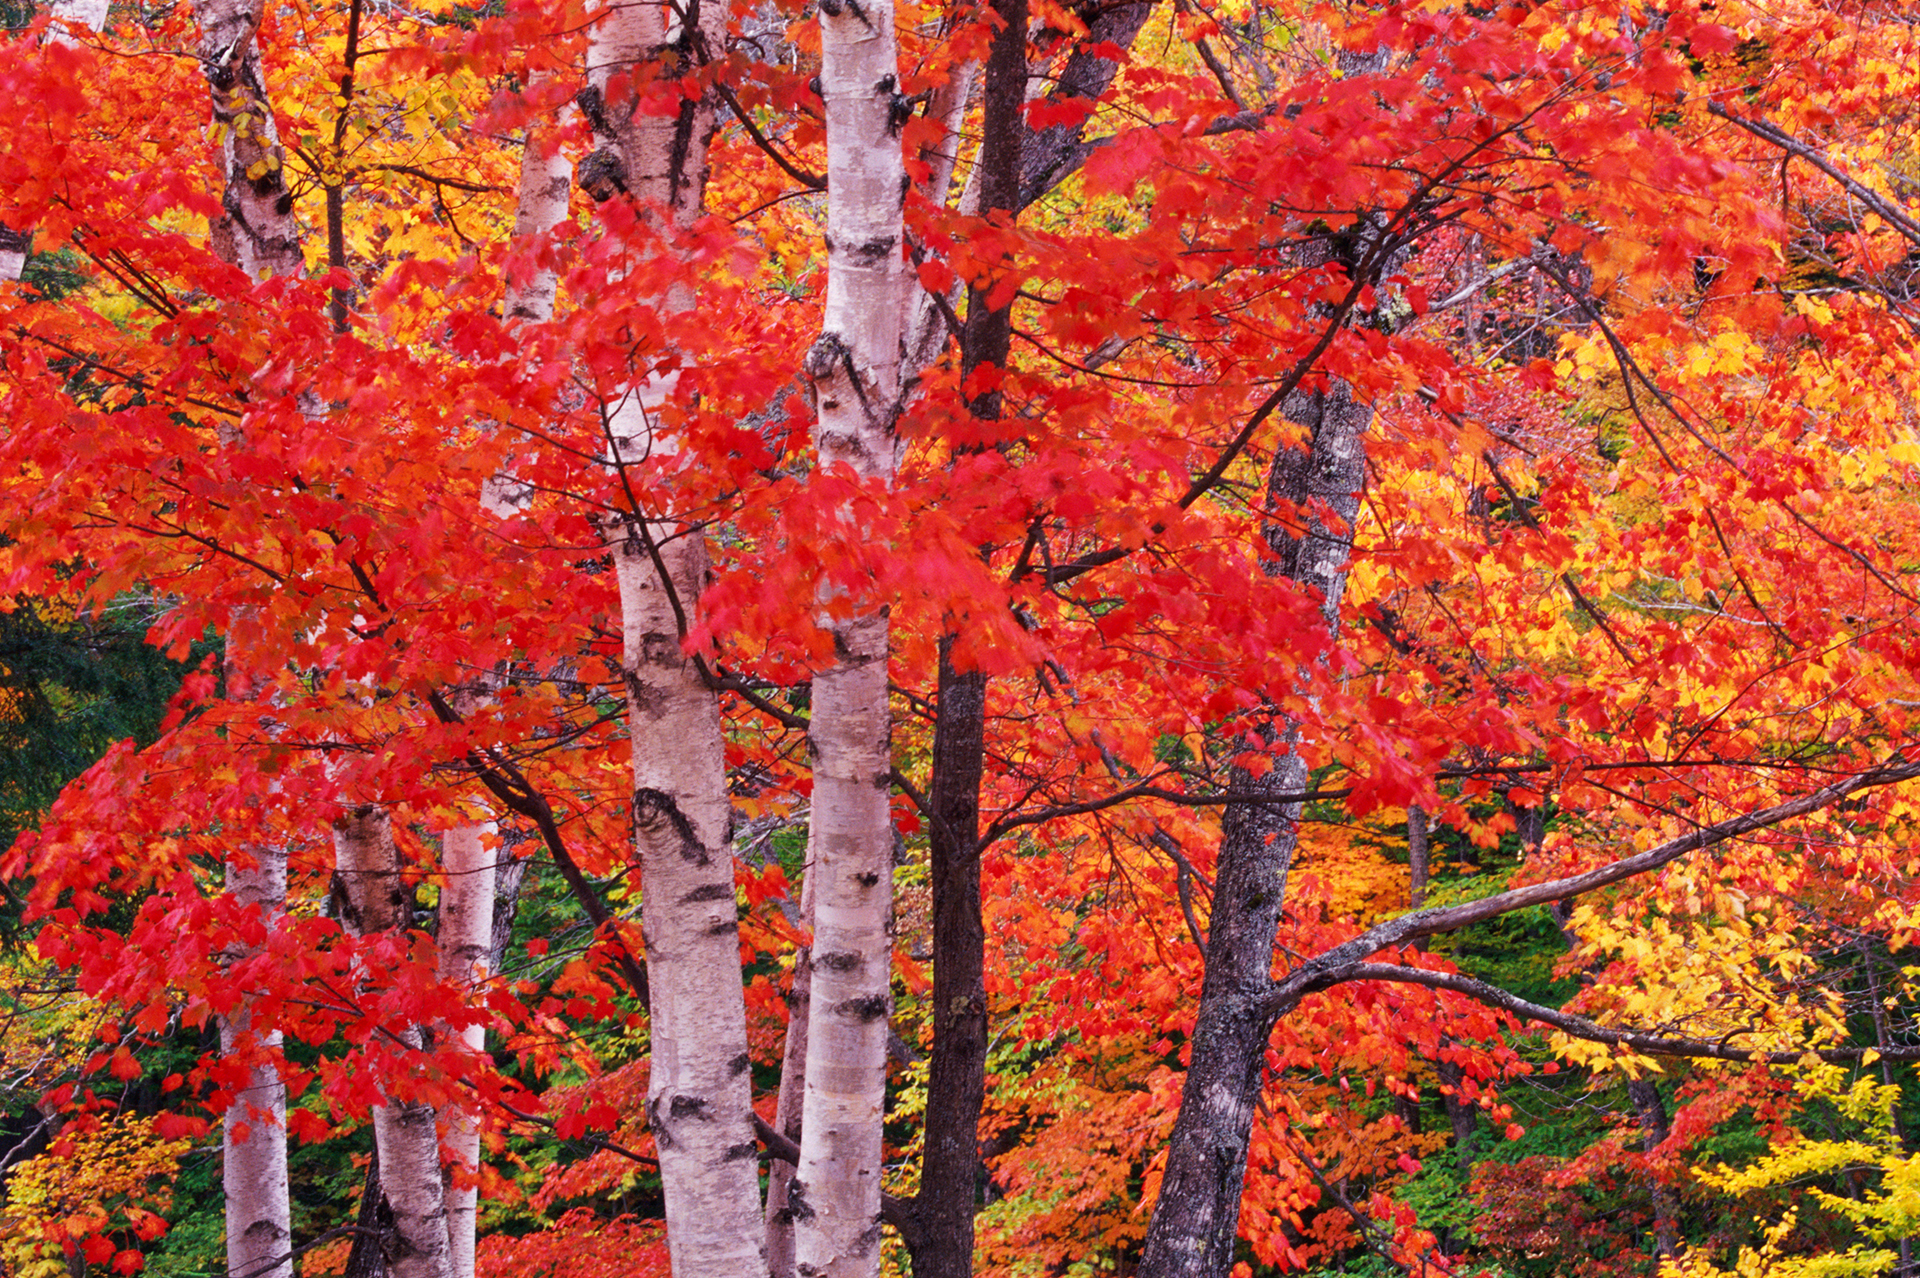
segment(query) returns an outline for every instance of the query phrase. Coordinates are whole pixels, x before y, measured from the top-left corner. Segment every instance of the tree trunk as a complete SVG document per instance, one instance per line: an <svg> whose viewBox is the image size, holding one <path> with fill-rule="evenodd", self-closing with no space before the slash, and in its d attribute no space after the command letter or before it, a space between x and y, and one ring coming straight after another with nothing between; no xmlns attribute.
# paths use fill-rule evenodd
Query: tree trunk
<svg viewBox="0 0 1920 1278"><path fill-rule="evenodd" d="M1199 1016L1161 1191L1152 1214L1139 1273L1146 1278L1219 1278L1232 1264L1248 1146L1272 1023L1262 1004L1271 985L1272 955L1301 811L1297 802L1231 804L1225 812ZM1295 536L1277 522L1266 529L1267 571L1317 591L1328 627L1335 627L1365 468L1362 436L1372 414L1337 381L1322 393L1295 396L1286 404L1287 417L1312 428L1310 451L1280 450L1269 478L1269 505L1300 510L1305 535ZM1267 735L1275 766L1262 778L1235 768L1231 785L1277 795L1304 790L1308 769L1295 749L1298 726L1277 713Z"/></svg>
<svg viewBox="0 0 1920 1278"><path fill-rule="evenodd" d="M1430 821L1425 809L1416 804L1409 807L1407 821L1409 853L1409 910L1418 910L1425 904L1430 872Z"/></svg>
<svg viewBox="0 0 1920 1278"><path fill-rule="evenodd" d="M355 1219L356 1232L343 1271L343 1278L387 1278L386 1241L392 1230L392 1213L387 1204L379 1173L378 1148L370 1155L364 1177L360 1204Z"/></svg>
<svg viewBox="0 0 1920 1278"><path fill-rule="evenodd" d="M1436 1073L1439 1079L1442 1102L1454 1137L1454 1155L1458 1166L1463 1173L1471 1168L1476 1150L1477 1122L1477 1106L1466 1099L1463 1090L1463 1072L1457 1062L1442 1059L1435 1062Z"/></svg>
<svg viewBox="0 0 1920 1278"><path fill-rule="evenodd" d="M942 648L931 791L931 873L934 967L932 992L933 1033L925 1115L921 1185L914 1207L915 1237L909 1240L914 1278L966 1278L972 1271L974 1220L982 1165L979 1142L988 1032L978 837L980 785L982 781L986 676L979 671L959 672L952 667L950 642Z"/></svg>
<svg viewBox="0 0 1920 1278"><path fill-rule="evenodd" d="M300 273L304 265L298 228L293 215L293 197L287 187L274 117L265 89L254 36L262 20L260 0L203 0L194 7L200 30L200 61L210 89L213 119L220 130L224 179L223 216L213 225L213 246L217 256L240 267L253 280Z"/></svg>
<svg viewBox="0 0 1920 1278"><path fill-rule="evenodd" d="M872 1278L880 1261L881 1152L890 997L893 832L889 814L888 622L884 609L834 623L836 663L814 676L810 746L814 762L813 831L816 923L801 1161L791 1192L800 1272L821 1278ZM902 247L905 176L899 131L906 115L899 97L892 0L872 0L863 6L833 0L821 9L821 84L826 113L828 164L828 283L823 328L806 362L818 409L815 440L821 467L845 465L870 482L891 482L907 292Z"/></svg>
<svg viewBox="0 0 1920 1278"><path fill-rule="evenodd" d="M1663 1262L1678 1259L1679 1247L1678 1217L1679 1201L1674 1187L1661 1178L1656 1169L1648 1165L1647 1178L1653 1209L1653 1226L1656 1257ZM1657 1086L1651 1079L1636 1078L1628 1080L1627 1091L1641 1129L1643 1150L1649 1157L1649 1162L1669 1135L1669 1120L1666 1106Z"/></svg>
<svg viewBox="0 0 1920 1278"><path fill-rule="evenodd" d="M387 1250L388 1268L395 1278L450 1278L450 1241L434 1108L408 1098L389 1094L387 1101L373 1109L373 1124L382 1186L393 1217L393 1230ZM404 887L389 817L383 808L370 805L349 810L334 824L335 889L344 928L352 935L364 938L383 931L403 930L410 924L410 898ZM423 1046L418 1027L408 1026L389 1029L406 1046L418 1050Z"/></svg>
<svg viewBox="0 0 1920 1278"><path fill-rule="evenodd" d="M704 538L635 510L607 526L622 601L624 661L634 773L634 808L651 1004L651 1051L648 1117L660 1154L671 1262L676 1278L733 1278L765 1271L764 1238L739 950L724 753L717 696L683 642L710 573ZM651 3L609 7L590 35L588 88L580 102L601 148L582 165L581 184L601 200L626 192L642 213L684 230L701 212L714 119L710 94L683 99L677 114L636 111L642 95L619 82L631 77L684 75L723 44L725 12L709 0L677 8ZM671 379L643 378L612 411L613 463L677 450L654 411L672 395ZM654 303L672 312L692 305L684 285L669 286Z"/></svg>
<svg viewBox="0 0 1920 1278"><path fill-rule="evenodd" d="M911 1236L907 1238L915 1278L969 1278L973 1270L974 1216L982 1168L978 1135L984 1095L988 1033L978 836L984 753L986 674L959 669L953 663L954 635L941 644L930 788L931 825L930 852L933 945L932 1038L924 1127L921 1184L913 1206ZM976 168L979 216L1016 219L1020 206L1021 160L1026 129L1022 117L1027 81L1028 0L993 0L999 24L989 50L983 90L982 141ZM996 281L971 288L961 344L962 384L979 367L1006 368L1011 342L1011 303L989 306ZM998 421L1003 411L998 389L974 397L967 406L976 422Z"/></svg>

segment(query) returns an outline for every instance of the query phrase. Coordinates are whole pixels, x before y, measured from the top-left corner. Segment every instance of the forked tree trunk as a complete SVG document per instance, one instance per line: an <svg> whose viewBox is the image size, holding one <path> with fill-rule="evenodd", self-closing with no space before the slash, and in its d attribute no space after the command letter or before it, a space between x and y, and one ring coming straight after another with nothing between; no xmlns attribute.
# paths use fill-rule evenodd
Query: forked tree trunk
<svg viewBox="0 0 1920 1278"><path fill-rule="evenodd" d="M810 742L814 775L811 842L815 858L815 923L807 1072L800 1165L791 1192L800 1272L814 1278L865 1278L878 1272L886 1050L890 1015L892 857L887 616L882 609L833 623L836 662L813 678ZM905 177L899 128L908 113L900 100L892 0L831 1L821 7L821 90L825 105L828 161L828 286L822 330L806 361L817 409L815 441L821 467L845 465L871 484L889 484L894 470L894 424L901 396L900 365L908 299L902 244Z"/></svg>
<svg viewBox="0 0 1920 1278"><path fill-rule="evenodd" d="M1271 981L1274 944L1298 829L1299 803L1235 803L1225 812L1199 1016L1161 1191L1152 1214L1140 1268L1143 1278L1222 1278L1232 1266L1247 1154L1272 1023L1262 1006ZM1323 392L1291 397L1285 415L1312 429L1307 452L1284 448L1277 453L1269 480L1269 503L1275 510L1298 509L1303 535L1269 524L1267 571L1319 592L1322 616L1331 630L1337 623L1355 517L1365 477L1363 436L1372 410L1354 401L1346 385L1336 382ZM1235 768L1232 787L1281 795L1304 791L1309 772L1297 749L1298 725L1277 713L1268 732L1275 766L1262 778Z"/></svg>
<svg viewBox="0 0 1920 1278"><path fill-rule="evenodd" d="M732 1278L764 1272L764 1240L739 949L724 756L717 695L682 645L710 573L704 537L642 510L606 525L620 590L634 779L634 819L643 890L643 921L651 996L651 1048L648 1119L659 1149L671 1262L676 1278ZM704 54L721 48L725 14L712 0L693 0L681 8L651 3L610 6L590 35L589 88L580 101L600 147L582 166L581 183L599 200L628 196L669 231L688 227L701 211L714 118L708 95L684 98L678 114L663 116L634 110L640 95L629 78L690 73ZM670 380L642 378L609 414L614 464L673 453L678 446L656 413L673 394ZM671 312L693 303L686 286L664 281L653 303Z"/></svg>
<svg viewBox="0 0 1920 1278"><path fill-rule="evenodd" d="M387 1247L388 1270L396 1278L450 1278L450 1239L434 1108L404 1096L391 1096L372 1113L381 1184L393 1216L393 1232ZM389 818L384 809L369 805L348 810L334 825L335 891L344 928L356 938L405 929L410 923L410 895L405 888ZM406 1046L419 1050L423 1045L418 1026L388 1028ZM491 904L484 915L490 934Z"/></svg>

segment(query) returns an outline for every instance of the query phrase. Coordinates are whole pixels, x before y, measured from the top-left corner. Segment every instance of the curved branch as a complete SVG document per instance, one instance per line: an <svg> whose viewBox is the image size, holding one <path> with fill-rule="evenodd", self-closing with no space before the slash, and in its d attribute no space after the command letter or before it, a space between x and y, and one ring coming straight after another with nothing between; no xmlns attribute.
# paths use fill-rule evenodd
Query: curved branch
<svg viewBox="0 0 1920 1278"><path fill-rule="evenodd" d="M1711 1040L1646 1033L1603 1026L1587 1018L1525 1000L1499 987L1465 975L1383 964L1355 963L1329 974L1328 985L1360 981L1380 981L1416 985L1458 993L1526 1020L1540 1023L1584 1040L1624 1047L1643 1055L1714 1059L1734 1062L1785 1065L1799 1063L1809 1052L1830 1063L1859 1062L1869 1050L1890 1061L1920 1060L1920 1045L1861 1048L1778 1050L1750 1050Z"/></svg>

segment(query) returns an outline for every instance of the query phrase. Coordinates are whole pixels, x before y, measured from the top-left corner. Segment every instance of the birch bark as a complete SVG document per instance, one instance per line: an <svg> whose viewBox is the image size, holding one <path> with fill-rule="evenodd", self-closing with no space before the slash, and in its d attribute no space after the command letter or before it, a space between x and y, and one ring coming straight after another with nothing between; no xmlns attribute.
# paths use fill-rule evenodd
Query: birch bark
<svg viewBox="0 0 1920 1278"><path fill-rule="evenodd" d="M660 1154L670 1256L676 1278L732 1278L765 1272L764 1242L719 705L701 665L684 651L684 637L710 573L704 537L638 509L605 525L620 588L634 786L634 821L643 888L642 919L651 994L649 1120ZM682 7L651 3L609 6L589 37L589 88L580 101L600 147L581 165L580 183L599 200L625 195L668 232L689 227L701 212L715 111L709 94L683 96L678 113L664 116L636 111L636 78L683 76L720 46L726 13L710 0L693 0ZM677 451L658 414L674 392L670 378L644 378L610 410L608 426L614 466ZM682 282L663 280L653 304L672 313L691 308L692 294Z"/></svg>
<svg viewBox="0 0 1920 1278"><path fill-rule="evenodd" d="M226 1206L228 1272L236 1278L293 1278L288 1164L285 1136L286 1091L274 1064L264 1063L250 1067L247 1084L224 1114L222 1182ZM258 911L263 930L270 933L283 915L287 883L287 853L283 845L257 845L226 863L226 889L240 907ZM255 1027L246 1003L218 1022L223 1054L243 1053L248 1046L276 1056L283 1040L279 1031L269 1026ZM228 962L238 962L259 952L260 946L239 946L227 954Z"/></svg>
<svg viewBox="0 0 1920 1278"><path fill-rule="evenodd" d="M497 855L486 847L498 830L489 822L461 825L448 830L442 840L442 869L446 884L440 900L436 937L437 975L448 984L473 988L498 961L506 940L496 936L499 879ZM475 1264L480 1136L479 1116L468 1106L448 1105L443 1112L447 1148L454 1159L443 1175L451 1278L472 1278ZM528 130L518 185L514 237L523 241L546 235L565 217L570 188L569 167L561 153L540 130ZM550 320L558 287L553 271L537 265L525 276L509 281L504 302L509 320ZM506 475L485 484L480 505L498 516L510 513L522 505L520 488ZM466 1051L477 1056L485 1050L485 1027L475 1023L456 1032ZM470 710L476 697L460 697L462 712ZM508 876L517 891L518 873Z"/></svg>
<svg viewBox="0 0 1920 1278"><path fill-rule="evenodd" d="M774 1128L798 1146L802 1133L812 982L812 948L810 944L796 948L791 988L787 1000L789 1018L783 1049ZM791 1188L797 1170L793 1165L778 1159L769 1162L766 1204L768 1278L795 1278L798 1267ZM814 859L810 846L804 869L799 908L802 928L810 934L814 924Z"/></svg>
<svg viewBox="0 0 1920 1278"><path fill-rule="evenodd" d="M442 982L471 990L485 977L492 946L495 896L495 853L487 847L490 826L469 824L449 829L442 838L441 859L445 882L439 902L436 941L437 975ZM454 1157L444 1176L444 1205L449 1243L449 1272L453 1278L472 1278L475 1258L480 1137L479 1115L469 1106L449 1105L445 1109L446 1145ZM436 1037L457 1038L466 1052L476 1057L485 1051L485 1027L477 1022L457 1029L436 1026Z"/></svg>
<svg viewBox="0 0 1920 1278"><path fill-rule="evenodd" d="M220 126L223 179L222 216L211 229L215 254L238 265L252 277L300 273L303 263L291 195L286 188L276 127L263 82L255 36L260 20L260 0L204 0L193 9L199 29L199 56L209 89L213 120ZM285 1123L287 1094L271 1064L252 1067L247 1095L230 1107L223 1126L223 1168L229 1273L246 1278L292 1278L291 1223ZM227 863L228 887L237 900L260 909L264 918L277 918L285 909L286 849L254 848L251 856ZM220 1026L223 1050L231 1051L253 1028L245 1008ZM255 1033L258 1044L277 1050L279 1031L267 1027ZM245 675L230 680L230 687L244 687Z"/></svg>
<svg viewBox="0 0 1920 1278"><path fill-rule="evenodd" d="M219 134L224 175L223 215L213 228L213 248L222 259L236 264L253 279L299 274L304 266L299 233L293 214L293 196L287 188L277 127L264 84L255 37L261 18L261 0L202 0L194 9L200 32L199 57L210 91L213 121Z"/></svg>
<svg viewBox="0 0 1920 1278"><path fill-rule="evenodd" d="M889 807L888 621L882 609L834 625L836 663L813 678L810 744L814 766L812 845L815 858L815 923L808 1059L800 1165L790 1192L800 1273L830 1278L876 1275L880 1256L881 1161L886 1049L890 1011L892 836ZM820 11L828 160L828 287L822 331L806 361L817 405L816 446L822 468L844 465L874 484L890 483L895 465L894 424L901 396L901 353L908 301L902 244L905 177L899 130L907 111L899 96L892 0L826 0Z"/></svg>

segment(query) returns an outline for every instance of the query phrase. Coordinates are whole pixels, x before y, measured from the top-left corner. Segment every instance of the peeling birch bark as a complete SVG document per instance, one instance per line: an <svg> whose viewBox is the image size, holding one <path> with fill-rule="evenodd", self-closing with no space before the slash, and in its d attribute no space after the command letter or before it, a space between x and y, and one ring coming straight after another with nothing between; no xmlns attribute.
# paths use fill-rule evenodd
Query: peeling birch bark
<svg viewBox="0 0 1920 1278"><path fill-rule="evenodd" d="M202 0L193 7L200 32L199 58L210 90L214 126L218 134L225 181L222 218L213 227L213 247L218 256L240 267L253 280L300 273L304 264L292 193L286 185L283 154L262 74L255 36L261 20L261 0Z"/></svg>
<svg viewBox="0 0 1920 1278"><path fill-rule="evenodd" d="M732 1278L765 1272L764 1237L741 972L724 752L717 695L683 641L710 573L704 537L652 512L634 511L605 524L621 596L629 731L633 754L635 835L643 889L642 919L651 1003L651 1050L648 1117L660 1154L670 1259L676 1278ZM631 79L686 73L722 43L725 12L711 0L694 0L681 8L654 3L609 6L590 34L587 89L578 100L599 146L580 166L579 181L598 200L632 198L642 216L671 231L688 227L700 214L707 176L707 149L715 124L711 94L684 97L675 115L639 113ZM672 454L679 444L661 425L658 411L673 395L672 378L644 377L609 411L610 459L617 468L636 456ZM693 304L685 284L667 283L653 301L666 312L683 311Z"/></svg>
<svg viewBox="0 0 1920 1278"><path fill-rule="evenodd" d="M387 1245L388 1270L396 1278L451 1278L449 1229L434 1108L403 1097L390 1097L372 1112L381 1183L393 1215L393 1233ZM408 927L410 896L405 890L388 814L380 807L369 805L348 810L334 825L335 891L344 928L357 938ZM393 1031L406 1046L419 1050L424 1045L417 1026ZM490 936L491 903L483 916Z"/></svg>
<svg viewBox="0 0 1920 1278"><path fill-rule="evenodd" d="M790 1193L799 1272L813 1278L868 1278L878 1272L886 1049L890 1017L892 829L889 813L888 621L884 609L834 624L836 662L813 678L810 742L814 775L810 844L815 858L815 932L801 1159ZM895 458L894 424L901 396L901 359L909 297L902 245L905 175L899 130L908 113L898 94L894 15L891 0L825 0L820 12L828 161L828 283L822 330L806 361L817 407L815 441L821 467L846 465L868 482L891 483Z"/></svg>

